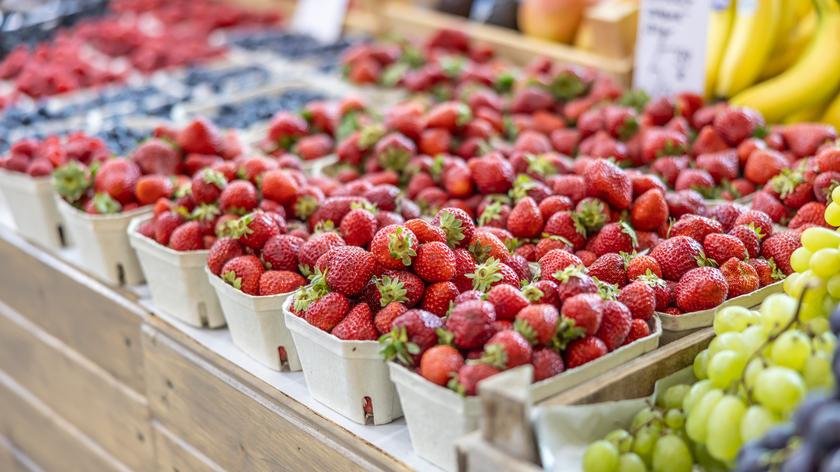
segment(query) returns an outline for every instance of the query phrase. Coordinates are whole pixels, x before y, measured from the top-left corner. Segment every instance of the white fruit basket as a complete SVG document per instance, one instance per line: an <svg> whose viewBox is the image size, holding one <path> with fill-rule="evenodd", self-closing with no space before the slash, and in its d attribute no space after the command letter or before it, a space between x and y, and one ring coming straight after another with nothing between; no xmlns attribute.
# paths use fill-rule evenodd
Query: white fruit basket
<svg viewBox="0 0 840 472"><path fill-rule="evenodd" d="M413 447L419 456L448 471L457 471L457 461L455 441L464 435L478 428L481 406L479 397L462 397L449 389L429 382L416 373L394 362L389 362L390 373L399 393ZM657 348L662 332L662 325L654 316L649 323L652 334L613 351L593 361L531 385L528 391L531 402L537 402L576 386Z"/></svg>
<svg viewBox="0 0 840 472"><path fill-rule="evenodd" d="M56 196L59 211L64 221L66 230L79 251L80 258L77 262L81 267L107 283L114 285L137 285L143 283L144 277L137 256L130 243L127 229L132 219L150 212L152 207L145 207L114 215L94 215L83 212Z"/></svg>
<svg viewBox="0 0 840 472"><path fill-rule="evenodd" d="M128 235L131 245L135 249L149 288L154 305L165 313L193 326L214 328L225 325L225 321L216 296L204 272L209 251L205 250L189 251L176 251L162 245L138 232L139 226L150 219L148 214L132 219L128 228Z"/></svg>
<svg viewBox="0 0 840 472"><path fill-rule="evenodd" d="M402 416L402 411L396 389L390 378L388 366L381 356L379 343L375 341L344 341L314 326L289 311L291 296L283 305L286 323L291 332L297 348L308 389L313 398L346 417L360 424L367 424L369 416L365 409L365 403L370 405L373 424L386 424Z"/></svg>
<svg viewBox="0 0 840 472"><path fill-rule="evenodd" d="M283 306L290 294L284 294L268 296L255 296L249 295L231 286L205 268L205 278L215 291L231 333L234 345L250 356L271 369L295 371L301 370L301 364L296 347L283 314Z"/></svg>
<svg viewBox="0 0 840 472"><path fill-rule="evenodd" d="M28 175L0 169L0 187L10 213L19 233L25 237L47 248L55 250L60 249L65 243L60 216L56 205L51 176L39 177L32 177Z"/></svg>

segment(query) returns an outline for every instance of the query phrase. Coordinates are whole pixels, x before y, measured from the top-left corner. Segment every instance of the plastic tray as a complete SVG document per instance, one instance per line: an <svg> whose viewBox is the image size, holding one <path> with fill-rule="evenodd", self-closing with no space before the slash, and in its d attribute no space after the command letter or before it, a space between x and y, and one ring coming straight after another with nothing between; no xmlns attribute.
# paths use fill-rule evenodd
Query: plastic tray
<svg viewBox="0 0 840 472"><path fill-rule="evenodd" d="M57 250L64 246L65 242L60 216L57 209L54 195L51 176L35 177L0 169L0 190L3 194L13 220L18 230L24 237L50 249Z"/></svg>
<svg viewBox="0 0 840 472"><path fill-rule="evenodd" d="M741 295L725 301L716 307L705 310L687 313L680 315L671 315L666 313L656 312L661 320L664 331L685 331L712 326L715 314L719 309L729 306L739 306L749 308L755 307L771 294L778 293L783 290L783 281L778 281L747 294Z"/></svg>

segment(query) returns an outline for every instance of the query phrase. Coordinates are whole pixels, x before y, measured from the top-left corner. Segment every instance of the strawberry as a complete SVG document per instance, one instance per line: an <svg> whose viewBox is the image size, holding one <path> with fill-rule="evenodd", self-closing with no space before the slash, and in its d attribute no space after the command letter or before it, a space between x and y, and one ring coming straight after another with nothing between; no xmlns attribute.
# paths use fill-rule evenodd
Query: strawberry
<svg viewBox="0 0 840 472"><path fill-rule="evenodd" d="M545 347L533 351L531 362L533 366L533 382L538 382L542 380L550 378L563 372L565 368L562 357L555 350Z"/></svg>
<svg viewBox="0 0 840 472"><path fill-rule="evenodd" d="M451 280L456 275L456 257L452 250L445 244L438 242L431 242L420 245L416 251L417 255L412 266L413 271L421 278L427 282L442 282ZM379 256L377 259L381 262L381 258Z"/></svg>
<svg viewBox="0 0 840 472"><path fill-rule="evenodd" d="M835 143L835 145L822 148L814 157L813 161L816 166L818 172L822 173L831 171L840 172L840 148Z"/></svg>
<svg viewBox="0 0 840 472"><path fill-rule="evenodd" d="M672 303L673 287L677 283L663 280L655 274L651 273L647 273L640 276L636 279L642 282L649 286L653 290L655 298L655 311L662 311Z"/></svg>
<svg viewBox="0 0 840 472"><path fill-rule="evenodd" d="M586 336L586 337L572 341L564 352L564 359L567 369L572 369L596 359L606 354L608 351L606 344L599 338L592 336Z"/></svg>
<svg viewBox="0 0 840 472"><path fill-rule="evenodd" d="M283 149L288 149L295 140L308 134L309 130L308 123L301 116L287 112L279 112L273 116L268 126L267 136L270 141Z"/></svg>
<svg viewBox="0 0 840 472"><path fill-rule="evenodd" d="M678 218L689 213L701 215L705 213L706 204L701 194L694 190L683 190L676 192L668 192L665 197L671 218Z"/></svg>
<svg viewBox="0 0 840 472"><path fill-rule="evenodd" d="M169 247L177 251L193 251L205 249L202 236L201 228L199 223L195 221L191 221L178 226L172 233L169 239Z"/></svg>
<svg viewBox="0 0 840 472"><path fill-rule="evenodd" d="M210 204L214 203L220 198L222 191L227 186L227 179L220 173L210 169L205 169L195 174L191 180L191 194L196 203L203 203Z"/></svg>
<svg viewBox="0 0 840 472"><path fill-rule="evenodd" d="M823 172L817 175L813 183L813 190L816 200L820 202L826 202L834 188L840 185L840 171L831 171Z"/></svg>
<svg viewBox="0 0 840 472"><path fill-rule="evenodd" d="M220 273L225 282L249 295L258 295L260 277L265 270L260 261L257 257L250 255L236 256L224 263Z"/></svg>
<svg viewBox="0 0 840 472"><path fill-rule="evenodd" d="M386 268L393 269L399 269L410 265L417 255L419 246L417 239L413 232L404 226L396 225L388 225L376 232L370 244L370 248L377 262Z"/></svg>
<svg viewBox="0 0 840 472"><path fill-rule="evenodd" d="M405 221L405 226L414 233L418 242L423 243L437 241L446 243L446 234L443 229L428 222L428 221L417 218Z"/></svg>
<svg viewBox="0 0 840 472"><path fill-rule="evenodd" d="M94 178L94 192L107 194L112 198L121 204L126 204L132 202L135 197L135 188L140 176L140 169L133 161L126 159L111 159L104 162L99 168Z"/></svg>
<svg viewBox="0 0 840 472"><path fill-rule="evenodd" d="M755 269L758 277L760 288L785 278L784 274L775 266L775 264L765 259L759 258L752 258L745 261Z"/></svg>
<svg viewBox="0 0 840 472"><path fill-rule="evenodd" d="M648 164L654 162L657 158L665 156L674 156L684 154L688 147L688 140L685 134L675 130L664 128L647 128L641 136L641 159L643 163Z"/></svg>
<svg viewBox="0 0 840 472"><path fill-rule="evenodd" d="M562 303L562 314L564 318L568 318L574 322L575 327L581 328L588 335L593 335L599 330L603 315L603 300L597 294L591 293L581 293L568 298Z"/></svg>
<svg viewBox="0 0 840 472"><path fill-rule="evenodd" d="M837 139L837 134L832 126L816 123L801 123L780 127L779 131L787 148L798 158L800 158L814 155L822 144L828 141Z"/></svg>
<svg viewBox="0 0 840 472"><path fill-rule="evenodd" d="M272 237L280 234L280 229L273 217L266 213L258 211L244 216L235 222L231 227L231 235L239 239L242 244L253 249L259 249Z"/></svg>
<svg viewBox="0 0 840 472"><path fill-rule="evenodd" d="M463 302L454 307L445 323L446 329L452 333L454 345L463 350L469 350L479 348L493 336L494 330L492 324L496 317L493 305L485 301L476 300Z"/></svg>
<svg viewBox="0 0 840 472"><path fill-rule="evenodd" d="M225 263L234 258L243 255L243 251L242 247L238 241L229 237L221 237L215 241L209 251L207 261L208 267L213 274L220 275L223 267Z"/></svg>
<svg viewBox="0 0 840 472"><path fill-rule="evenodd" d="M309 220L310 229L314 230L319 223L330 221L334 224L340 223L344 216L352 210L353 203L360 204L364 203L364 198L353 196L333 196L323 201L319 207L310 215Z"/></svg>
<svg viewBox="0 0 840 472"><path fill-rule="evenodd" d="M482 363L466 363L460 369L456 378L449 384L451 389L457 392L463 396L472 396L477 395L478 384L483 380L500 372L500 370L490 365Z"/></svg>
<svg viewBox="0 0 840 472"><path fill-rule="evenodd" d="M437 282L426 287L421 304L421 308L442 317L445 316L450 307L450 304L459 293L457 288L453 282Z"/></svg>
<svg viewBox="0 0 840 472"><path fill-rule="evenodd" d="M289 205L294 200L300 189L300 187L298 183L287 170L281 169L269 170L262 174L261 187L263 198L271 200L283 205Z"/></svg>
<svg viewBox="0 0 840 472"><path fill-rule="evenodd" d="M508 262L511 257L510 253L504 243L497 237L485 228L479 227L474 233L468 247L475 260L479 262L485 262L487 258L492 257L503 262Z"/></svg>
<svg viewBox="0 0 840 472"><path fill-rule="evenodd" d="M772 260L779 269L786 275L790 275L793 271L790 265L790 257L794 250L801 246L800 237L798 231L782 231L771 236L763 241L761 255L764 259Z"/></svg>
<svg viewBox="0 0 840 472"><path fill-rule="evenodd" d="M311 268L314 267L319 257L325 254L332 248L345 245L344 241L338 233L328 232L315 234L301 245L298 255L300 264Z"/></svg>
<svg viewBox="0 0 840 472"><path fill-rule="evenodd" d="M322 133L303 137L297 141L294 147L295 154L305 161L317 159L325 156L331 153L334 147L334 143L332 139L329 135Z"/></svg>
<svg viewBox="0 0 840 472"><path fill-rule="evenodd" d="M661 240L659 236L656 232L642 231L638 231L636 232L638 244L637 249L639 251L644 251L649 250L658 245Z"/></svg>
<svg viewBox="0 0 840 472"><path fill-rule="evenodd" d="M468 161L468 165L474 182L478 191L482 194L487 195L497 193L505 193L512 188L515 177L513 169L509 162L499 155L490 153L492 154L479 158L473 158Z"/></svg>
<svg viewBox="0 0 840 472"><path fill-rule="evenodd" d="M304 313L304 319L312 325L322 330L329 332L333 330L346 315L350 309L350 301L342 294L335 292L330 292L311 303Z"/></svg>
<svg viewBox="0 0 840 472"><path fill-rule="evenodd" d="M568 211L561 211L554 214L547 220L544 230L548 235L557 236L571 242L573 249L581 249L585 246L586 240L586 230L581 219L578 214Z"/></svg>
<svg viewBox="0 0 840 472"><path fill-rule="evenodd" d="M565 239L561 236L551 235L547 235L547 237L542 237L534 248L534 259L539 259L549 252L556 249L566 250L571 247Z"/></svg>
<svg viewBox="0 0 840 472"><path fill-rule="evenodd" d="M631 223L634 229L644 231L655 231L668 221L669 214L668 207L662 191L658 189L650 189L641 195L633 202L631 212Z"/></svg>
<svg viewBox="0 0 840 472"><path fill-rule="evenodd" d="M398 301L404 304L407 308L411 308L417 305L422 298L426 287L422 280L413 273L403 270L398 271L388 270L381 275L370 282L372 293L366 298L373 309L378 309L394 301Z"/></svg>
<svg viewBox="0 0 840 472"><path fill-rule="evenodd" d="M736 203L726 202L714 207L711 211L710 216L719 222L725 232L730 231L734 225L738 217L746 211L746 208Z"/></svg>
<svg viewBox="0 0 840 472"><path fill-rule="evenodd" d="M522 291L510 285L504 284L493 286L487 293L486 300L494 306L497 319L513 321L518 313L523 309L529 305L529 299L525 297Z"/></svg>
<svg viewBox="0 0 840 472"><path fill-rule="evenodd" d="M609 161L602 159L597 159L590 164L587 168L584 177L587 194L590 196L601 198L614 207L621 210L630 208L632 196L632 185L629 178L624 171Z"/></svg>
<svg viewBox="0 0 840 472"><path fill-rule="evenodd" d="M237 213L241 214L246 213L256 208L259 203L257 190L251 182L243 180L236 180L227 185L221 193L219 197L219 201L220 209L226 213Z"/></svg>
<svg viewBox="0 0 840 472"><path fill-rule="evenodd" d="M155 138L151 138L139 144L132 153L131 158L140 168L143 174L175 175L179 160L178 154L172 145L160 139Z"/></svg>
<svg viewBox="0 0 840 472"><path fill-rule="evenodd" d="M631 323L630 330L623 344L626 345L631 343L639 339L643 339L650 335L650 328L647 323L643 320L639 319L634 319Z"/></svg>
<svg viewBox="0 0 840 472"><path fill-rule="evenodd" d="M519 201L511 211L507 221L507 228L514 237L523 238L531 238L537 236L542 231L544 223L542 215L539 208L534 200L528 196Z"/></svg>
<svg viewBox="0 0 840 472"><path fill-rule="evenodd" d="M297 271L299 263L298 255L302 246L306 242L301 238L295 236L283 234L270 237L263 246L260 252L260 256L264 263L269 269L277 271Z"/></svg>
<svg viewBox="0 0 840 472"><path fill-rule="evenodd" d="M167 211L154 218L155 230L155 240L160 244L167 246L174 230L184 223L184 218L179 214L173 211Z"/></svg>
<svg viewBox="0 0 840 472"><path fill-rule="evenodd" d="M768 192L764 191L759 191L754 194L751 206L752 210L762 212L768 215L773 222L779 222L787 217L788 210L777 198Z"/></svg>
<svg viewBox="0 0 840 472"><path fill-rule="evenodd" d="M587 245L587 249L599 256L609 253L632 252L637 245L637 241L635 231L625 222L611 223L606 225L591 239Z"/></svg>
<svg viewBox="0 0 840 472"><path fill-rule="evenodd" d="M570 267L582 266L582 262L577 256L561 249L556 249L549 252L538 261L541 268L541 278L544 280L550 280L557 281L555 274L559 273Z"/></svg>
<svg viewBox="0 0 840 472"><path fill-rule="evenodd" d="M377 330L380 334L385 334L391 332L393 321L408 310L406 306L398 302L391 302L377 312L374 318L374 323Z"/></svg>
<svg viewBox="0 0 840 472"><path fill-rule="evenodd" d="M697 137L691 147L691 154L695 156L699 156L704 154L715 153L727 150L729 147L719 134L715 130L712 126L704 126L699 132Z"/></svg>
<svg viewBox="0 0 840 472"><path fill-rule="evenodd" d="M692 189L702 193L711 192L715 184L713 177L706 171L701 169L700 169L686 169L679 174L674 185L676 191Z"/></svg>
<svg viewBox="0 0 840 472"><path fill-rule="evenodd" d="M484 347L484 353L481 358L482 362L488 363L500 369L508 369L529 363L531 359L533 351L529 343L518 331L506 330L494 334L487 342Z"/></svg>
<svg viewBox="0 0 840 472"><path fill-rule="evenodd" d="M596 278L600 281L616 285L620 287L624 286L627 282L627 275L625 271L625 262L623 257L617 253L606 253L597 258L588 268L589 275Z"/></svg>
<svg viewBox="0 0 840 472"><path fill-rule="evenodd" d="M764 125L762 117L756 112L750 109L733 107L727 107L715 116L713 125L715 130L730 146L736 146L742 141L752 136L756 129Z"/></svg>
<svg viewBox="0 0 840 472"><path fill-rule="evenodd" d="M719 269L711 267L701 267L691 270L684 274L675 288L676 303L677 307L685 312L693 312L713 308L719 305L727 298L728 290L727 281Z"/></svg>
<svg viewBox="0 0 840 472"><path fill-rule="evenodd" d="M603 315L601 324L595 336L603 341L609 351L613 351L623 344L630 331L631 325L633 319L629 310L623 303L608 300L603 303Z"/></svg>
<svg viewBox="0 0 840 472"><path fill-rule="evenodd" d="M438 345L432 347L425 352L421 358L418 373L431 382L442 386L447 384L458 372L464 364L464 360L459 351L451 346L447 345Z"/></svg>
<svg viewBox="0 0 840 472"><path fill-rule="evenodd" d="M149 205L154 203L161 198L169 198L173 192L173 187L171 179L165 176L159 175L148 175L138 178L135 189L135 194L137 201L140 205Z"/></svg>
<svg viewBox="0 0 840 472"><path fill-rule="evenodd" d="M634 280L640 276L645 275L649 272L657 277L662 277L661 269L657 260L650 256L646 255L631 255L626 262L626 278L631 281Z"/></svg>
<svg viewBox="0 0 840 472"><path fill-rule="evenodd" d="M259 285L259 295L263 296L283 294L292 292L306 284L306 279L298 273L284 270L268 270L260 276Z"/></svg>
<svg viewBox="0 0 840 472"><path fill-rule="evenodd" d="M209 121L204 118L197 118L179 130L176 136L176 143L185 154L198 154L215 155L221 147L221 136L218 129Z"/></svg>
<svg viewBox="0 0 840 472"><path fill-rule="evenodd" d="M706 236L703 242L704 250L707 257L713 260L720 266L730 259L735 258L739 260L743 260L749 257L746 246L738 237L732 235L717 233L713 233Z"/></svg>
<svg viewBox="0 0 840 472"><path fill-rule="evenodd" d="M647 321L652 317L656 306L656 299L654 290L643 281L635 281L622 288L618 296L618 301L624 304L628 308L631 313L633 318L639 318Z"/></svg>
<svg viewBox="0 0 840 472"><path fill-rule="evenodd" d="M326 279L327 284L331 290L350 297L360 294L374 273L376 261L371 253L361 248L354 246L337 246L329 250L328 257Z"/></svg>
<svg viewBox="0 0 840 472"><path fill-rule="evenodd" d="M444 230L449 246L453 248L466 247L472 238L475 228L472 218L463 210L459 208L447 207L438 211L432 223L438 226Z"/></svg>
<svg viewBox="0 0 840 472"><path fill-rule="evenodd" d="M773 222L769 215L761 211L755 210L749 210L745 212L735 220L735 225L744 225L752 228L757 235L761 239L771 236L773 233Z"/></svg>
<svg viewBox="0 0 840 472"><path fill-rule="evenodd" d="M339 230L341 235L347 244L355 246L366 247L373 239L377 229L377 223L376 219L372 213L365 209L359 208L350 211L341 221Z"/></svg>
<svg viewBox="0 0 840 472"><path fill-rule="evenodd" d="M584 177L577 175L557 175L559 176L554 176L547 180L551 185L552 189L556 195L564 196L576 203L581 200L586 196L586 186Z"/></svg>
<svg viewBox="0 0 840 472"><path fill-rule="evenodd" d="M649 255L656 260L662 270L662 274L665 279L677 281L687 272L692 269L698 267L698 260L703 254L702 246L695 240L686 236L677 236L663 241L652 249Z"/></svg>
<svg viewBox="0 0 840 472"><path fill-rule="evenodd" d="M416 154L417 150L414 142L400 133L390 133L380 138L374 147L373 153L378 162L384 169L393 170L398 172L405 168L412 156Z"/></svg>
<svg viewBox="0 0 840 472"><path fill-rule="evenodd" d="M372 312L367 304L363 303L359 303L350 310L344 318L335 325L331 332L334 336L342 340L370 341L374 341L378 338L378 333L374 323Z"/></svg>
<svg viewBox="0 0 840 472"><path fill-rule="evenodd" d="M780 152L768 149L757 149L751 153L747 160L744 170L744 176L751 182L757 185L763 185L776 175L789 166L789 162Z"/></svg>
<svg viewBox="0 0 840 472"><path fill-rule="evenodd" d="M721 265L720 269L726 281L728 288L727 298L732 298L755 291L759 286L759 280L757 272L753 266L743 261L736 258L731 258Z"/></svg>
<svg viewBox="0 0 840 472"><path fill-rule="evenodd" d="M821 226L829 227L825 220L824 216L827 204L813 201L799 208L787 226L791 229L797 229L805 225L810 224Z"/></svg>
<svg viewBox="0 0 840 472"><path fill-rule="evenodd" d="M476 268L476 262L468 250L459 248L454 251L456 268L455 275L452 280L461 292L473 289L473 281L469 276L475 272Z"/></svg>

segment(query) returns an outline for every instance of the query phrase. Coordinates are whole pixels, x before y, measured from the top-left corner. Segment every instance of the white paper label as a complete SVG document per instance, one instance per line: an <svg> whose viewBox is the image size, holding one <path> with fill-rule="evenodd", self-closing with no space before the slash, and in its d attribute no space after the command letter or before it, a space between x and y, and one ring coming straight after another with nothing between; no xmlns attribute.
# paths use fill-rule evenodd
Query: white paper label
<svg viewBox="0 0 840 472"><path fill-rule="evenodd" d="M634 87L643 90L653 97L657 97L682 92L704 93L705 76L706 42L710 8L710 0L641 0L633 81Z"/></svg>
<svg viewBox="0 0 840 472"><path fill-rule="evenodd" d="M308 34L321 41L329 43L337 41L341 35L344 18L347 10L348 0L298 0L291 27L294 31Z"/></svg>

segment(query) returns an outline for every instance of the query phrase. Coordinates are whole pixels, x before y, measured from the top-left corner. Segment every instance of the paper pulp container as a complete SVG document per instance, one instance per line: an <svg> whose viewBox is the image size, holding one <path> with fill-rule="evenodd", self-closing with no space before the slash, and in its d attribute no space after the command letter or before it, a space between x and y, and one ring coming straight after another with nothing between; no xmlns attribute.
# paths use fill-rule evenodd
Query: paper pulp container
<svg viewBox="0 0 840 472"><path fill-rule="evenodd" d="M9 211L18 230L24 237L50 249L59 249L65 244L61 222L54 196L51 176L41 177L33 177L23 174L0 169L0 188L7 203Z"/></svg>
<svg viewBox="0 0 840 472"><path fill-rule="evenodd" d="M313 398L353 421L362 424L366 424L368 415L363 405L370 403L373 424L386 424L402 416L402 411L395 387L391 381L387 364L381 357L379 343L375 341L344 341L314 326L289 311L290 297L284 304L284 312L287 326L291 332L297 349L307 386Z"/></svg>
<svg viewBox="0 0 840 472"><path fill-rule="evenodd" d="M203 250L179 252L164 246L151 239L140 234L137 230L140 225L152 217L146 215L133 218L127 229L131 245L135 250L150 291L154 305L165 313L193 326L214 328L225 325L225 321L215 293L204 272L208 251Z"/></svg>
<svg viewBox="0 0 840 472"><path fill-rule="evenodd" d="M414 450L419 456L448 471L457 471L457 461L455 443L460 437L477 429L481 412L480 397L462 397L449 389L429 382L418 374L394 362L390 362L389 366L392 379L397 388ZM574 387L658 347L663 328L657 318L653 317L649 323L652 334L613 351L595 360L529 386L528 393L531 402L537 402Z"/></svg>
<svg viewBox="0 0 840 472"><path fill-rule="evenodd" d="M107 283L114 285L135 285L143 283L144 278L137 256L130 243L127 229L132 219L152 211L150 206L114 215L94 215L88 214L74 207L56 196L60 215L64 221L64 225L80 254L80 258L77 262L81 267Z"/></svg>
<svg viewBox="0 0 840 472"><path fill-rule="evenodd" d="M268 296L253 296L236 289L205 268L205 277L216 292L225 319L230 330L234 345L241 350L264 365L275 370L300 371L301 367L299 355L283 314L283 306L290 294L284 294Z"/></svg>
<svg viewBox="0 0 840 472"><path fill-rule="evenodd" d="M760 288L755 291L729 299L716 307L705 310L675 315L659 312L657 314L662 322L662 326L665 331L685 331L712 326L715 314L719 309L729 306L739 306L749 308L755 307L771 294L778 293L783 290L783 281L779 281L772 284Z"/></svg>

